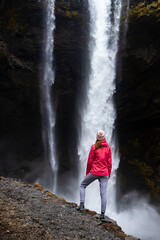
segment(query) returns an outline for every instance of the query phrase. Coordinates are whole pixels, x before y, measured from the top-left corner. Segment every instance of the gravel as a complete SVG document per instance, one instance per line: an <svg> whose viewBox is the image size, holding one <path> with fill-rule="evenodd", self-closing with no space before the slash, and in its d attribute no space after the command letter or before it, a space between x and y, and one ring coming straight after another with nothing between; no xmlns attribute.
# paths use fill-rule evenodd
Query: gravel
<svg viewBox="0 0 160 240"><path fill-rule="evenodd" d="M76 203L68 203L63 199L56 196L38 184L30 185L15 179L9 179L0 177L0 240L26 240L30 239L34 240L39 239L49 240L56 239L63 240L72 239L77 240L81 239L86 240L92 239L97 240L112 240L127 239L127 235L123 233L120 227L114 223L110 221L106 223L101 223L96 213L88 210L82 212L76 211Z"/></svg>

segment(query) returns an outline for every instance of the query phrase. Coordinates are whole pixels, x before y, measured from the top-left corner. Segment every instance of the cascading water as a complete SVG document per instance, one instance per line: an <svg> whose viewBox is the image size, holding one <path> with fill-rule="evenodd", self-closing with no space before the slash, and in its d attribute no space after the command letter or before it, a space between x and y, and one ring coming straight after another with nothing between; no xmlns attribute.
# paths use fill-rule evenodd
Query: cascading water
<svg viewBox="0 0 160 240"><path fill-rule="evenodd" d="M108 187L108 205L106 213L111 217L116 220L126 233L139 237L144 240L158 240L160 235L159 225L160 217L153 206L149 205L146 199L138 196L137 193L130 193L123 197L132 200L132 205L127 209L127 205L121 208L121 212L116 212L116 202L115 195L116 187L115 183L116 177L116 170L119 164L119 157L116 148L116 142L114 136L114 124L116 116L113 101L113 95L115 91L115 75L116 55L118 47L119 28L119 24L121 8L121 0L88 0L89 11L90 15L90 41L89 45L90 49L90 66L89 80L86 105L84 109L81 109L81 117L82 121L80 142L78 151L80 159L81 170L80 177L80 183L84 177L88 155L91 145L95 142L96 132L102 128L106 133L106 139L111 147L112 150L113 164L112 172ZM85 206L98 212L100 212L100 201L98 181L91 184L86 190L86 201ZM126 12L128 15L129 5L129 0L126 1ZM127 27L127 19L125 25L125 33L123 36L125 39Z"/></svg>
<svg viewBox="0 0 160 240"><path fill-rule="evenodd" d="M154 208L148 204L146 200L138 197L133 194L129 194L124 197L135 200L130 209L123 209L118 214L116 211L116 203L115 194L116 188L115 184L116 178L116 169L118 168L119 160L114 134L114 124L116 116L113 101L113 95L115 91L115 82L114 84L115 74L116 56L118 45L119 27L119 23L121 8L121 0L88 0L90 16L90 60L91 70L89 76L89 82L86 106L82 111L82 129L80 143L78 151L80 158L81 168L80 181L82 181L86 166L87 159L90 147L94 143L97 130L103 129L106 133L106 138L112 149L113 164L112 175L108 187L108 203L107 214L118 222L119 225L128 233L146 240L158 240L160 235L159 228L160 217ZM51 190L55 193L57 184L57 163L55 158L54 139L54 129L55 121L51 90L54 83L53 58L53 53L54 41L53 34L55 27L55 23L54 10L55 0L47 0L47 7L46 24L45 43L46 43L43 62L44 64L41 87L41 106L43 134L43 139L45 154L46 166L48 166L42 179L38 180L45 186L49 186ZM86 203L86 207L100 212L100 201L98 183L95 183L87 188ZM129 5L129 0L126 1Z"/></svg>
<svg viewBox="0 0 160 240"><path fill-rule="evenodd" d="M42 130L45 158L45 162L47 167L47 161L49 161L49 165L51 165L51 171L47 170L44 175L45 175L42 180L42 181L45 186L49 186L55 193L56 189L56 182L57 168L57 164L55 159L54 136L53 132L55 123L54 110L53 111L52 97L51 90L54 83L53 57L54 40L53 35L55 27L55 19L54 12L55 0L48 0L46 3L47 9L46 20L46 25L45 27L46 31L44 36L45 40L45 49L43 63L44 64L42 80L41 85L41 102L42 124ZM50 176L47 175L49 174Z"/></svg>
<svg viewBox="0 0 160 240"><path fill-rule="evenodd" d="M128 27L129 12L130 6L130 0L127 0L122 2L122 7L123 11L122 12L122 16L124 19L122 29L123 27L123 31L121 31L122 36L121 37L121 48L124 47L125 47L127 38L126 38Z"/></svg>
<svg viewBox="0 0 160 240"><path fill-rule="evenodd" d="M106 133L106 139L112 149L113 164L112 175L109 185L108 211L110 210L115 211L115 180L116 176L115 172L118 166L119 162L118 154L117 154L115 146L115 141L113 136L114 124L116 116L113 100L113 95L115 91L115 72L117 48L119 32L119 24L121 8L121 1L119 0L111 1L113 0L88 0L90 19L90 60L91 70L89 76L89 82L86 106L82 114L82 128L80 144L78 151L80 157L81 167L82 170L80 180L81 181L85 172L87 158L91 146L95 141L96 134L98 130L103 129ZM86 204L89 208L100 212L100 200L98 196L99 194L98 183L93 183L91 187L89 186L87 190L88 199L86 195Z"/></svg>

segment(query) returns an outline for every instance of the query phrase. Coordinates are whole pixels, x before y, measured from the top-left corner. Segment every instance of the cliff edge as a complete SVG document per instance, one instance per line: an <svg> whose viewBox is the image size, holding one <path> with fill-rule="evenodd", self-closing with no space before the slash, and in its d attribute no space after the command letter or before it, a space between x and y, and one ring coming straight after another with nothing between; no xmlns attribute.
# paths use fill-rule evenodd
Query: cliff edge
<svg viewBox="0 0 160 240"><path fill-rule="evenodd" d="M101 223L96 212L86 210L81 213L76 210L76 204L67 202L62 198L58 197L38 184L30 185L15 179L11 179L0 177L0 240L11 240L34 239L32 240L41 239L47 240L54 239L72 239L76 240L81 239L85 240L89 239L118 240L120 239L125 240L136 240L136 238L129 236L122 232L121 228L113 221L109 219L106 223Z"/></svg>

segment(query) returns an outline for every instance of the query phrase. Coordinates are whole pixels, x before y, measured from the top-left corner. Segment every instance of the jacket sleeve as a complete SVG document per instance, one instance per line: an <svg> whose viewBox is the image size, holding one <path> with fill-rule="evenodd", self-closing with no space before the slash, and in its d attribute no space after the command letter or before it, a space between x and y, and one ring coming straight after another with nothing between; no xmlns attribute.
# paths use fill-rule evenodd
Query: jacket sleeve
<svg viewBox="0 0 160 240"><path fill-rule="evenodd" d="M93 148L93 144L92 146L89 153L87 165L86 174L87 176L89 174L92 164L94 155Z"/></svg>
<svg viewBox="0 0 160 240"><path fill-rule="evenodd" d="M109 179L111 175L112 163L112 156L111 149L109 146L108 162L107 160L108 164L108 167Z"/></svg>

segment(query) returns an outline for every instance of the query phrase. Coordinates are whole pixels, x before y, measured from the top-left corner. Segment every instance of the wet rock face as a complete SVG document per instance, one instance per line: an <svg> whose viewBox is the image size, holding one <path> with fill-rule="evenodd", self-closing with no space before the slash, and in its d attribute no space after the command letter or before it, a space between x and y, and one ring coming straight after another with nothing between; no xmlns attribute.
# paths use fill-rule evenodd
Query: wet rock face
<svg viewBox="0 0 160 240"><path fill-rule="evenodd" d="M54 92L55 106L56 122L55 126L57 159L59 166L58 178L59 186L61 186L71 178L75 177L77 183L78 165L78 156L77 152L78 130L80 129L79 104L78 99L81 98L83 93L82 88L84 88L85 70L87 66L86 61L88 48L87 44L88 28L87 14L86 13L87 10L85 1L68 1L60 0L56 1L55 10L56 19L55 42L54 52L55 64L55 81Z"/></svg>
<svg viewBox="0 0 160 240"><path fill-rule="evenodd" d="M43 12L42 4L38 1L11 1L1 1L0 8L0 58L0 132L1 138L0 145L1 167L0 174L7 175L20 178L24 177L25 173L30 173L29 181L33 181L37 176L33 169L37 166L36 164L40 165L42 153L40 111L39 100L40 102L39 89L39 76L42 44Z"/></svg>
<svg viewBox="0 0 160 240"><path fill-rule="evenodd" d="M119 172L121 181L121 189L123 193L127 192L129 190L137 189L151 195L152 199L157 202L160 202L160 190L159 186L160 172L160 148L159 144L160 136L160 128L159 124L160 120L160 85L159 81L160 71L159 65L160 59L160 33L159 8L158 4L152 4L147 6L146 4L136 5L132 5L130 12L127 35L127 41L125 47L120 50L121 68L121 76L117 80L117 97L116 101L118 113L117 121L119 134L120 150L121 159Z"/></svg>
<svg viewBox="0 0 160 240"><path fill-rule="evenodd" d="M43 148L41 132L40 95L40 77L43 70L43 57L45 41L44 35L46 31L44 23L46 12L46 2L37 0L22 1L18 0L14 1L8 0L0 3L0 27L1 31L0 46L0 131L1 135L0 150L2 166L0 174L7 176L22 178L26 176L27 181L34 181L38 176L43 164ZM87 57L87 30L86 10L84 1L69 1L57 0L55 8L56 23L54 51L55 83L53 91L53 99L55 107L56 123L55 127L56 139L56 147L57 157L59 164L59 185L63 185L66 179L74 174L77 180L77 141L78 135L77 131L80 127L80 121L78 109L79 100L82 95L82 88L84 88L85 68L88 68L84 61Z"/></svg>

